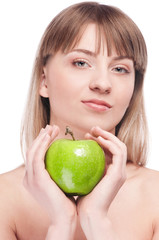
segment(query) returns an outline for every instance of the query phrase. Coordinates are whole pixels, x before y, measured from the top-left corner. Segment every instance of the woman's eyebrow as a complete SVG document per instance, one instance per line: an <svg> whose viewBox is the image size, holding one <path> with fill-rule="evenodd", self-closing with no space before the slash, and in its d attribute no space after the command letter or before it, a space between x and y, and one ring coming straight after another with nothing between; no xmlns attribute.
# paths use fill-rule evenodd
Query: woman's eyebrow
<svg viewBox="0 0 159 240"><path fill-rule="evenodd" d="M116 56L111 58L115 61L127 59L129 60L133 60L134 59L128 56L124 56L120 55L122 56Z"/></svg>
<svg viewBox="0 0 159 240"><path fill-rule="evenodd" d="M72 50L68 53L79 52L80 52L93 57L96 57L98 55L94 52L86 49L74 49Z"/></svg>
<svg viewBox="0 0 159 240"><path fill-rule="evenodd" d="M83 53L90 56L95 57L99 54L98 53L85 49L74 49L68 52L68 54L70 54L74 52L78 52ZM117 55L115 56L110 56L110 59L112 57L112 60L116 61L121 60L128 59L129 60L133 60L130 56L124 55Z"/></svg>

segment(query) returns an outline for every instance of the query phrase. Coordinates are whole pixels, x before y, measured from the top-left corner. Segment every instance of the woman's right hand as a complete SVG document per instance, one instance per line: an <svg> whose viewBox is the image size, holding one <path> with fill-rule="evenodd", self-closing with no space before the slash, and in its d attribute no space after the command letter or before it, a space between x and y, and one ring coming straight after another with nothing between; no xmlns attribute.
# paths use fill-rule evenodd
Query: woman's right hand
<svg viewBox="0 0 159 240"><path fill-rule="evenodd" d="M25 187L34 197L47 211L50 215L52 224L54 226L62 226L66 223L70 225L75 229L77 220L76 205L73 199L66 197L66 196L50 177L48 173L45 168L44 160L47 149L54 140L59 132L59 128L55 125L53 126L47 125L45 129L41 129L41 130L37 138L33 142L31 146L28 150L26 156L26 171L23 183Z"/></svg>

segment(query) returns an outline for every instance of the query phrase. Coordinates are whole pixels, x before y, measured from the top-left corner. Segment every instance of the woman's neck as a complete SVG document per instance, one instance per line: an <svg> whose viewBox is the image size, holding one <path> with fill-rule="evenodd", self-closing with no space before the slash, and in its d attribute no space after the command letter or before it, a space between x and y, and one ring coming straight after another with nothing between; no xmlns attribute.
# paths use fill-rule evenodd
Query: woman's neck
<svg viewBox="0 0 159 240"><path fill-rule="evenodd" d="M72 141L73 137L72 138L71 134L66 134L66 128L68 127L73 134L73 135L76 141L77 140L81 140L85 139L85 135L88 131L80 129L75 128L71 126L71 127L66 125L64 126L60 126L58 125L60 129L59 135L56 137L56 141L58 139L71 139Z"/></svg>

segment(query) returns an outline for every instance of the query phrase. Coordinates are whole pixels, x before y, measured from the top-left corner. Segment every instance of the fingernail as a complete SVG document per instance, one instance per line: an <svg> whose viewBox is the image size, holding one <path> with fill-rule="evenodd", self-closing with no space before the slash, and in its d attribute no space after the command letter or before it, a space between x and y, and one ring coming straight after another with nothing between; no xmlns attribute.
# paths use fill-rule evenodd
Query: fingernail
<svg viewBox="0 0 159 240"><path fill-rule="evenodd" d="M85 138L87 138L91 137L91 134L87 133L85 134Z"/></svg>

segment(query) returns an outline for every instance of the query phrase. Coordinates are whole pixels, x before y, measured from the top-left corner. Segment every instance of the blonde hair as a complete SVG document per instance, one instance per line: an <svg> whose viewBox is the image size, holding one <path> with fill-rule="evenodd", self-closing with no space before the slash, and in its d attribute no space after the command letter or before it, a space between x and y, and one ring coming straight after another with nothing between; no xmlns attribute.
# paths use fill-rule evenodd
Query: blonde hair
<svg viewBox="0 0 159 240"><path fill-rule="evenodd" d="M143 83L147 62L147 52L144 39L140 31L136 25L127 15L117 8L110 6L104 5L94 2L84 2L70 6L57 15L48 26L41 40L35 61L29 93L22 128L22 132L21 136L22 142L25 142L27 149L30 144L37 136L41 128L49 124L50 118L50 106L48 98L44 98L39 95L40 80L43 72L43 68L47 63L50 57L60 50L64 52L69 50L75 46L80 39L85 29L89 23L95 23L97 27L97 51L100 50L101 37L104 35L107 45L108 51L108 55L111 55L111 50L114 46L118 55L130 57L134 61L135 77L135 86L133 95L129 106L123 118L116 128L116 136L127 145L128 151L128 161L135 163L133 164L145 165L146 161L147 147L147 127L144 107L143 94Z"/></svg>

